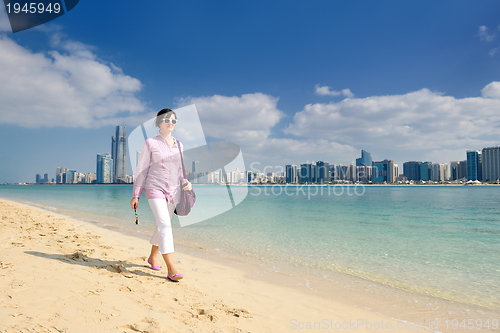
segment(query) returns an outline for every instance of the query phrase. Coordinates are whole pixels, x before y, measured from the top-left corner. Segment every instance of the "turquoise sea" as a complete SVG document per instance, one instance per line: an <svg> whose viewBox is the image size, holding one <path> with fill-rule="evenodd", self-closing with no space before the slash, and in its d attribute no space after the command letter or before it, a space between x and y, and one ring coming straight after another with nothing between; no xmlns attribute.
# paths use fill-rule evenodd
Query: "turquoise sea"
<svg viewBox="0 0 500 333"><path fill-rule="evenodd" d="M202 222L183 227L174 221L174 239L209 249L216 249L251 260L279 267L293 267L298 270L314 269L326 278L332 273L344 273L409 291L496 310L500 310L500 186L365 186L351 187L260 186L250 187L247 198L233 209ZM63 213L72 214L96 223L122 225L133 231L133 212L129 207L131 185L0 185L0 197L37 205ZM220 186L214 185L195 186L198 198L209 197L211 205L217 204ZM154 221L146 200L142 197L138 211L142 227L153 228ZM195 209L211 209L200 204Z"/></svg>

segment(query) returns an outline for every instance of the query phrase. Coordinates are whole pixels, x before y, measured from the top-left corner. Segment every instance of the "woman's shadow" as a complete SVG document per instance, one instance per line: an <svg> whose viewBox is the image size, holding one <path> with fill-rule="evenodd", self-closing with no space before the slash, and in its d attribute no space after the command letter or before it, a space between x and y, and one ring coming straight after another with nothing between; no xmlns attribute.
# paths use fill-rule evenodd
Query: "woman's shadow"
<svg viewBox="0 0 500 333"><path fill-rule="evenodd" d="M113 261L89 257L81 252L76 252L72 254L65 255L61 254L53 254L34 251L25 251L25 253L42 258L47 258L55 260L74 265L78 265L88 267L94 267L98 269L105 269L113 273L117 273L129 278L136 276L159 277L157 276L134 268L147 268L147 265L140 265L117 260Z"/></svg>

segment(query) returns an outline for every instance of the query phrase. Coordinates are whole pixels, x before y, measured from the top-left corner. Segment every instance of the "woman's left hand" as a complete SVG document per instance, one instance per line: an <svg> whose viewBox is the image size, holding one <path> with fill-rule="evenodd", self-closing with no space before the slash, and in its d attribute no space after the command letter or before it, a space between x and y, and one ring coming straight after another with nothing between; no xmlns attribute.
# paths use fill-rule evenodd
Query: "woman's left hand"
<svg viewBox="0 0 500 333"><path fill-rule="evenodd" d="M183 185L183 190L190 191L188 190L192 190L192 185L188 180L184 180L183 184L184 186Z"/></svg>

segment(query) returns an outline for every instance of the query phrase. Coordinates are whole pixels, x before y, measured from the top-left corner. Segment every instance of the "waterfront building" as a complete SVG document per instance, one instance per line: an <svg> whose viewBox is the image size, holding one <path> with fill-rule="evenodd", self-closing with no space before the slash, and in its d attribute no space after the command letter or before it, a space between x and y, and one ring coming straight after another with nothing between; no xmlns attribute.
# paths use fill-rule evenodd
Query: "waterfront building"
<svg viewBox="0 0 500 333"><path fill-rule="evenodd" d="M464 161L460 161L459 171L458 175L459 179L467 179L467 162L465 159Z"/></svg>
<svg viewBox="0 0 500 333"><path fill-rule="evenodd" d="M107 183L113 183L113 160L108 152L101 154L97 154L96 177L96 183L100 184Z"/></svg>
<svg viewBox="0 0 500 333"><path fill-rule="evenodd" d="M329 163L324 161L317 161L316 164L316 177L315 182L318 183L328 183L330 179L330 172Z"/></svg>
<svg viewBox="0 0 500 333"><path fill-rule="evenodd" d="M285 168L286 179L286 183L297 183L298 179L297 170L297 165L286 165Z"/></svg>
<svg viewBox="0 0 500 333"><path fill-rule="evenodd" d="M310 163L300 164L300 170L298 176L298 182L301 183L309 183L313 182L313 165Z"/></svg>
<svg viewBox="0 0 500 333"><path fill-rule="evenodd" d="M500 146L493 147L487 147L482 149L482 179L485 181L495 181L500 180Z"/></svg>
<svg viewBox="0 0 500 333"><path fill-rule="evenodd" d="M467 161L454 161L450 162L450 180L461 180L465 178L466 180L467 176Z"/></svg>
<svg viewBox="0 0 500 333"><path fill-rule="evenodd" d="M361 152L361 157L356 159L356 166L367 166L371 167L372 165L372 157L370 153L363 150Z"/></svg>
<svg viewBox="0 0 500 333"><path fill-rule="evenodd" d="M367 182L372 180L372 166L357 166L355 167L356 171L356 175L355 180L358 181L363 182Z"/></svg>
<svg viewBox="0 0 500 333"><path fill-rule="evenodd" d="M448 180L448 165L444 163L434 163L433 165L432 163L431 175L431 179L434 181L443 181Z"/></svg>
<svg viewBox="0 0 500 333"><path fill-rule="evenodd" d="M373 181L376 183L385 183L383 182L391 183L395 183L395 174L394 161L385 159L385 160L378 162L373 162Z"/></svg>
<svg viewBox="0 0 500 333"><path fill-rule="evenodd" d="M192 164L192 173L196 173L200 162L198 161L193 161Z"/></svg>
<svg viewBox="0 0 500 333"><path fill-rule="evenodd" d="M72 184L77 183L77 174L76 170L67 170L66 172L65 183L68 184Z"/></svg>
<svg viewBox="0 0 500 333"><path fill-rule="evenodd" d="M352 176L353 172L351 170L351 165L334 165L333 168L333 181L353 181Z"/></svg>
<svg viewBox="0 0 500 333"><path fill-rule="evenodd" d="M111 157L113 160L113 182L117 183L122 182L126 182L126 145L126 134L125 127L116 126L116 136L112 136L112 144Z"/></svg>
<svg viewBox="0 0 500 333"><path fill-rule="evenodd" d="M423 181L427 181L431 180L431 174L432 166L432 162L428 161L424 162L421 162L420 167L420 180Z"/></svg>
<svg viewBox="0 0 500 333"><path fill-rule="evenodd" d="M421 167L422 162L418 161L411 161L407 162L403 162L403 174L407 179L408 180L419 181L421 180L420 169L421 171L420 165Z"/></svg>
<svg viewBox="0 0 500 333"><path fill-rule="evenodd" d="M95 183L96 181L96 173L87 173L84 177L82 182L88 184Z"/></svg>
<svg viewBox="0 0 500 333"><path fill-rule="evenodd" d="M399 166L398 164L393 164L393 171L392 173L393 177L393 181L391 182L395 182L396 177L400 175L400 171Z"/></svg>
<svg viewBox="0 0 500 333"><path fill-rule="evenodd" d="M249 183L255 182L254 181L257 176L257 173L254 171L247 171L246 180ZM217 183L215 180L214 183ZM213 174L212 172L211 174Z"/></svg>
<svg viewBox="0 0 500 333"><path fill-rule="evenodd" d="M467 150L466 154L467 158L467 179L469 180L476 181L474 180L482 181L482 166L481 151L477 150Z"/></svg>
<svg viewBox="0 0 500 333"><path fill-rule="evenodd" d="M57 167L56 170L56 182L57 184L61 184L66 183L66 174L67 168L64 168L63 166L61 167Z"/></svg>
<svg viewBox="0 0 500 333"><path fill-rule="evenodd" d="M407 177L401 174L400 175L396 177L395 181L398 183L407 183L408 181Z"/></svg>

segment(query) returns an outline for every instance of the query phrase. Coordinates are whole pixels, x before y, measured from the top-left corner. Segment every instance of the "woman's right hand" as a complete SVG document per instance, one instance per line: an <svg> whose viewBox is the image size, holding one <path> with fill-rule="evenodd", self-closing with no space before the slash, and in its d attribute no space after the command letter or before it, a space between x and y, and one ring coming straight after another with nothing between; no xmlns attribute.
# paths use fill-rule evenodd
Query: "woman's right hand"
<svg viewBox="0 0 500 333"><path fill-rule="evenodd" d="M134 197L134 198L131 199L130 204L132 209L136 209L138 208L139 198Z"/></svg>

